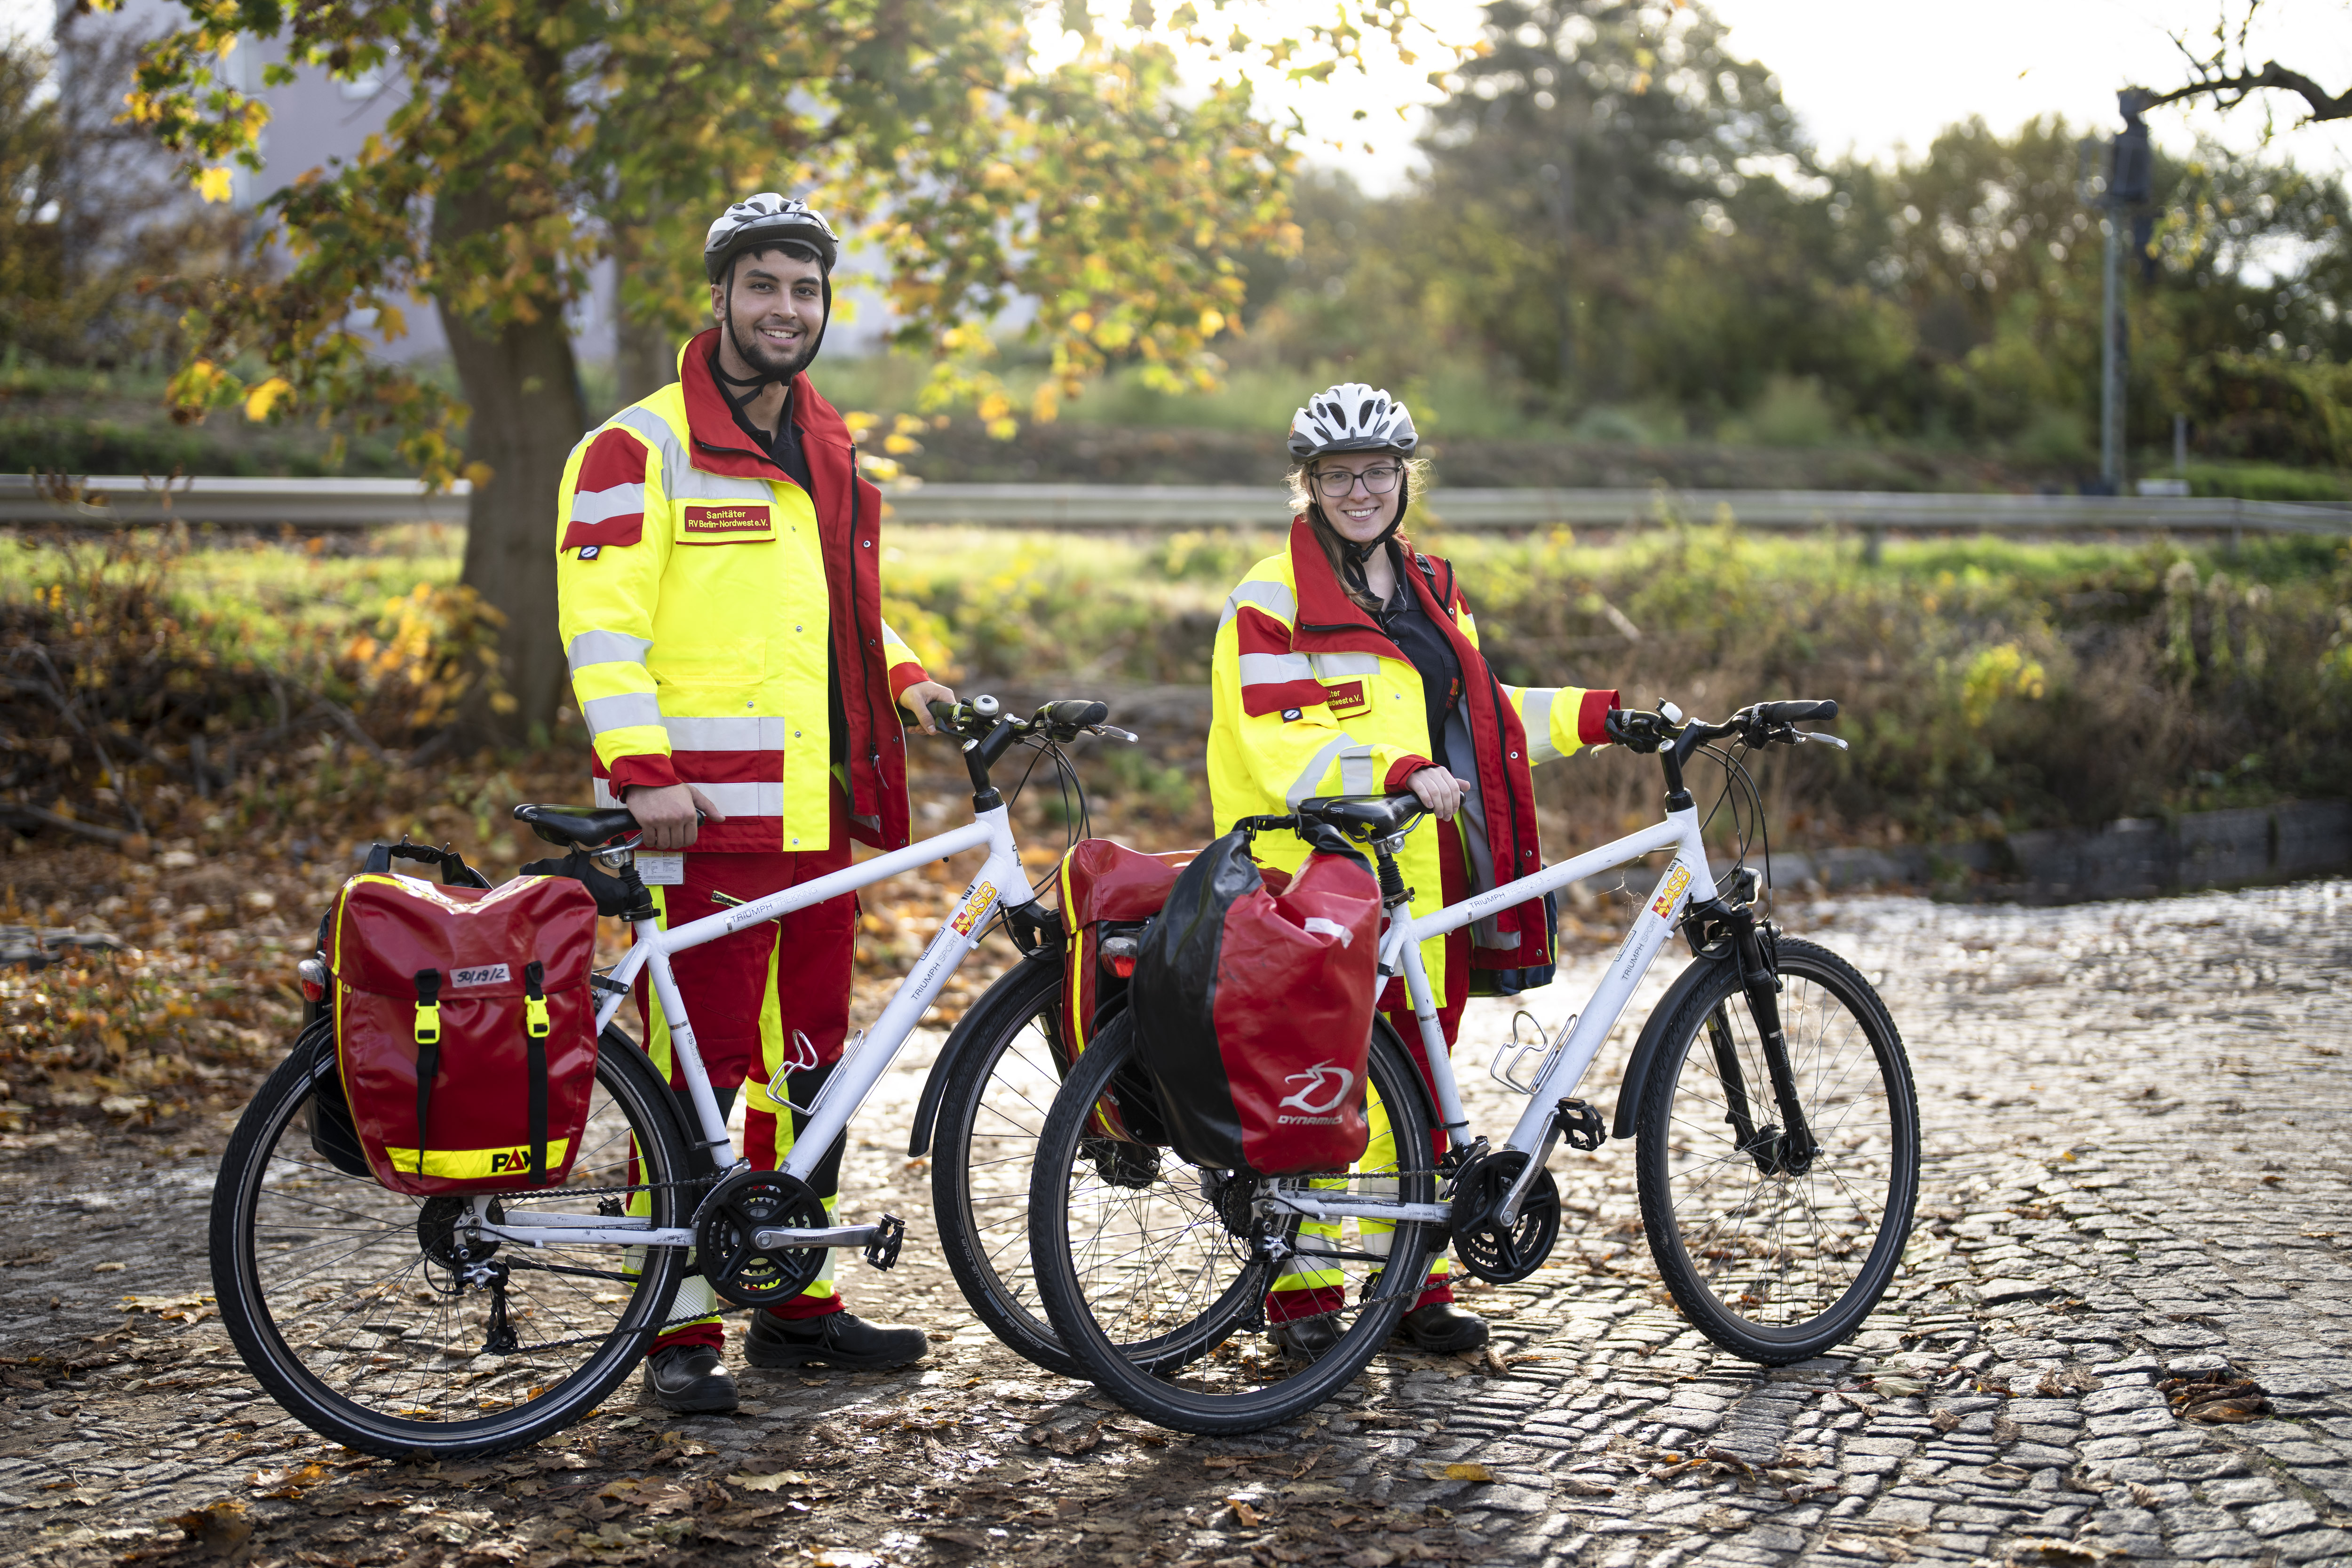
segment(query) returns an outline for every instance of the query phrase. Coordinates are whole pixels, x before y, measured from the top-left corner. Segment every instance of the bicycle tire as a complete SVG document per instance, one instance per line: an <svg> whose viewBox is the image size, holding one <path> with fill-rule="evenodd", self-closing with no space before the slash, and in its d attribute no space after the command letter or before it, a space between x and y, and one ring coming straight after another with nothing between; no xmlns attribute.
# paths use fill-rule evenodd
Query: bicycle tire
<svg viewBox="0 0 2352 1568"><path fill-rule="evenodd" d="M1029 1261L1027 1205L1035 1146L1059 1085L1059 1011L1064 968L1059 960L1031 960L999 977L958 1026L972 1030L956 1048L938 1110L931 1147L934 1217L943 1255L972 1313L1004 1344L1031 1363L1062 1376L1081 1376L1077 1363L1061 1349L1037 1296Z"/></svg>
<svg viewBox="0 0 2352 1568"><path fill-rule="evenodd" d="M1854 1332L1877 1305L1901 1261L1916 1203L1920 1158L1916 1094L1899 1033L1874 989L1844 960L1814 942L1781 936L1776 945L1782 1024L1790 1068L1818 1152L1798 1172L1774 1168L1778 1114L1760 1041L1734 963L1713 963L1716 974L1687 995L1664 1033L1642 1092L1635 1161L1645 1233L1664 1281L1681 1312L1716 1344L1754 1363L1782 1366L1820 1355Z"/></svg>
<svg viewBox="0 0 2352 1568"><path fill-rule="evenodd" d="M499 1452L539 1441L589 1414L631 1371L663 1324L683 1274L686 1247L633 1249L500 1247L511 1268L509 1321L545 1337L508 1352L465 1351L484 1292L445 1293L425 1254L426 1201L396 1194L320 1160L307 1144L301 1115L318 1083L333 1081L335 1057L331 1021L321 1019L305 1031L241 1116L216 1175L208 1234L214 1288L224 1325L249 1371L282 1408L320 1435L358 1451L392 1458L446 1459ZM669 1091L649 1060L626 1037L609 1028L602 1037L590 1115L569 1184L515 1198L516 1205L587 1186L613 1186L635 1150L653 1224L676 1226L693 1207L686 1187L656 1185L688 1176L688 1147L676 1125ZM569 1335L557 1312L578 1311L590 1333ZM581 1274L622 1289L598 1302ZM457 1412L480 1408L519 1388L521 1395L478 1415ZM411 1339L437 1319L439 1343Z"/></svg>
<svg viewBox="0 0 2352 1568"><path fill-rule="evenodd" d="M1167 1428L1203 1435L1246 1433L1278 1424L1320 1404L1354 1379L1380 1351L1415 1297L1428 1266L1437 1226L1417 1220L1394 1226L1384 1264L1412 1281L1410 1289L1375 1291L1382 1268L1329 1269L1335 1317L1345 1319L1337 1345L1300 1366L1227 1342L1237 1329L1264 1322L1264 1302L1279 1269L1234 1237L1204 1187L1202 1172L1163 1149L1150 1186L1105 1179L1086 1143L1097 1099L1139 1047L1131 1021L1123 1016L1102 1029L1058 1093L1039 1147L1030 1192L1031 1253L1040 1294L1058 1340L1102 1390L1128 1410ZM1384 1021L1376 1021L1367 1077L1390 1115L1400 1160L1379 1172L1336 1176L1335 1181L1392 1182L1404 1202L1434 1202L1437 1177L1431 1153L1434 1121L1415 1068ZM1139 1244L1104 1258L1087 1229L1093 1215L1119 1210L1133 1217ZM1147 1205L1167 1215L1167 1240L1143 1236ZM1347 1254L1335 1226L1328 1259L1370 1261L1365 1253ZM1177 1328L1154 1336L1121 1337L1173 1318ZM1299 1240L1295 1220L1286 1239Z"/></svg>

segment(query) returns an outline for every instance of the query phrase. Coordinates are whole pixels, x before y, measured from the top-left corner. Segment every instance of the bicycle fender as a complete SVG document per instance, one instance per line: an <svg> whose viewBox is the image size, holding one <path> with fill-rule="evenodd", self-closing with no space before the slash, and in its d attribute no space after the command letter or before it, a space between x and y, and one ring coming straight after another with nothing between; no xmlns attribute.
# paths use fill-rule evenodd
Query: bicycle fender
<svg viewBox="0 0 2352 1568"><path fill-rule="evenodd" d="M1025 959L1009 970L963 1015L948 1037L925 1081L910 1131L908 1159L919 1158L929 1154L937 1117L948 1079L961 1051L985 1028L992 1026L1002 1010L1017 1005L1034 1006L1036 1002L1027 988L1037 984L1041 971L1050 968L1054 974L1053 990L1058 990L1064 960L1059 947Z"/></svg>
<svg viewBox="0 0 2352 1568"><path fill-rule="evenodd" d="M1691 992L1720 964L1732 960L1727 945L1721 954L1703 952L1694 957L1650 1013L1629 1058L1621 1085L1612 1131L1612 1139L1624 1140L1633 1137L1647 1074L1666 1026Z"/></svg>

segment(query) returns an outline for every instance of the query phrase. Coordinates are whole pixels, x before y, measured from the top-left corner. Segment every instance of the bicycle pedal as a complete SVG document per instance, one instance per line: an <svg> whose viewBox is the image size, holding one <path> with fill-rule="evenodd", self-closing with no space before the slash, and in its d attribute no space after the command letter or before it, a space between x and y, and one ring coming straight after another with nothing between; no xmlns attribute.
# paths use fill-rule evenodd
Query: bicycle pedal
<svg viewBox="0 0 2352 1568"><path fill-rule="evenodd" d="M1570 1099L1560 1101L1556 1113L1562 1138L1571 1148L1585 1152L1596 1151L1608 1138L1607 1124L1594 1107L1580 1100Z"/></svg>
<svg viewBox="0 0 2352 1568"><path fill-rule="evenodd" d="M898 1258L905 1233L905 1222L898 1216L885 1214L877 1221L875 1237L866 1245L863 1255L868 1265L878 1270L887 1270L893 1267Z"/></svg>

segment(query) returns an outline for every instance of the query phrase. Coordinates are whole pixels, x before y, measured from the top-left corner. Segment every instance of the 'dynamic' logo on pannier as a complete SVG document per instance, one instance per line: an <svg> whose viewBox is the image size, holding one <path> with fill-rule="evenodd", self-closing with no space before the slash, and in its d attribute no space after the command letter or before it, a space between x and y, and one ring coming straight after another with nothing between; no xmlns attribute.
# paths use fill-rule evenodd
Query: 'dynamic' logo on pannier
<svg viewBox="0 0 2352 1568"><path fill-rule="evenodd" d="M1298 1091L1277 1101L1279 1107L1306 1113L1299 1117L1284 1116L1278 1120L1285 1124L1310 1120L1337 1121L1330 1114L1345 1100L1357 1077L1352 1071L1326 1063L1318 1064L1301 1072L1286 1076L1285 1082L1304 1084Z"/></svg>

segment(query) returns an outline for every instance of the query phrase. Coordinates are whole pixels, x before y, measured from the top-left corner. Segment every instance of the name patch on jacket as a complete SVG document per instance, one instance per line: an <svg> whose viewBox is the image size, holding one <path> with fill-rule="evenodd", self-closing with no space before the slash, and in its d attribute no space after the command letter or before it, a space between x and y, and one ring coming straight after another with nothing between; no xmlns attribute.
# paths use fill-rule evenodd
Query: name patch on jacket
<svg viewBox="0 0 2352 1568"><path fill-rule="evenodd" d="M688 542L720 542L776 537L772 507L767 503L727 503L687 504L678 509L678 540Z"/></svg>
<svg viewBox="0 0 2352 1568"><path fill-rule="evenodd" d="M1328 703L1335 715L1360 710L1370 705L1361 679L1335 685L1328 684L1324 687Z"/></svg>

